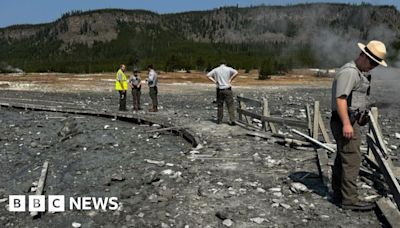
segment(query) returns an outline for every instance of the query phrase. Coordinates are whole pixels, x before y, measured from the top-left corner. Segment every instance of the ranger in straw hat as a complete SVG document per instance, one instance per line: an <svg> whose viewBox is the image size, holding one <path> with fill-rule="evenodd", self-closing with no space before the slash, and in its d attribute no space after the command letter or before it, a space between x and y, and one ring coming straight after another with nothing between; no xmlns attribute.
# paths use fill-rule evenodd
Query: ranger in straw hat
<svg viewBox="0 0 400 228"><path fill-rule="evenodd" d="M332 109L331 128L332 132L337 143L337 153L333 169L332 180L332 184L333 192L332 201L336 204L340 205L343 209L360 210L372 210L376 204L362 201L358 198L356 180L358 176L361 160L360 144L361 144L360 126L365 125L368 121L365 114L367 111L371 76L369 72L378 65L387 66L384 60L386 55L386 47L382 42L374 40L365 45L358 42L361 52L357 59L346 64L340 68L335 77L332 87L332 101L331 105Z"/></svg>

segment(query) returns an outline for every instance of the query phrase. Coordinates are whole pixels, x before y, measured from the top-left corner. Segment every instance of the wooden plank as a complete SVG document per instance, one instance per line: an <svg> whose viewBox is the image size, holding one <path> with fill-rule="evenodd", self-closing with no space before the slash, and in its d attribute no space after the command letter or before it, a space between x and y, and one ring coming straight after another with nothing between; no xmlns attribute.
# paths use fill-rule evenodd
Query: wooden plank
<svg viewBox="0 0 400 228"><path fill-rule="evenodd" d="M270 114L268 101L265 97L263 100L263 115L266 117L270 117ZM263 121L263 123L266 131L266 123L268 123L270 130L271 128L272 133L277 133L277 131L273 123L271 122L269 122Z"/></svg>
<svg viewBox="0 0 400 228"><path fill-rule="evenodd" d="M319 101L315 101L314 106L314 110L313 127L313 135L312 135L314 139L318 140L319 134Z"/></svg>
<svg viewBox="0 0 400 228"><path fill-rule="evenodd" d="M378 167L378 164L372 151L369 147L368 149L367 156L368 161L373 165L376 167ZM377 107L372 107L371 109L371 113L374 118L375 122L378 123L378 111ZM369 132L371 132L372 125L370 121L369 126Z"/></svg>
<svg viewBox="0 0 400 228"><path fill-rule="evenodd" d="M390 199L389 199L385 197L380 199L377 202L378 207L381 211L387 221L390 225L392 227L400 227L400 213L399 211Z"/></svg>
<svg viewBox="0 0 400 228"><path fill-rule="evenodd" d="M254 126L249 124L242 121L235 121L236 124L242 127L250 130L254 130L259 131L259 128L257 128Z"/></svg>
<svg viewBox="0 0 400 228"><path fill-rule="evenodd" d="M249 116L247 116L242 113L238 111L239 115L242 114L244 118L246 123L248 124L252 123L251 122L248 117ZM246 111L246 106L242 101L240 104L240 110L242 110Z"/></svg>
<svg viewBox="0 0 400 228"><path fill-rule="evenodd" d="M237 100L245 103L250 106L258 107L262 107L262 102L258 100L253 99L244 97L242 96L237 96Z"/></svg>
<svg viewBox="0 0 400 228"><path fill-rule="evenodd" d="M323 122L321 114L319 114L319 118L318 118L320 130L321 130L323 137L325 142L330 144L333 142L330 139L329 134L327 132L324 122Z"/></svg>
<svg viewBox="0 0 400 228"><path fill-rule="evenodd" d="M239 113L238 114L238 120L242 122L243 120L243 114ZM241 109L241 101L239 100L237 101L238 107L236 108Z"/></svg>
<svg viewBox="0 0 400 228"><path fill-rule="evenodd" d="M259 115L245 110L239 109L236 111L252 118L258 119L262 121L264 121L276 123L289 126L293 126L303 128L307 128L308 126L308 124L306 122L302 121L287 119L286 119L279 117L268 117Z"/></svg>
<svg viewBox="0 0 400 228"><path fill-rule="evenodd" d="M38 186L35 195L42 195L46 180L48 167L49 162L47 161L45 161L42 169L40 179L39 177ZM36 217L39 213L37 211L33 211L29 213L32 217Z"/></svg>
<svg viewBox="0 0 400 228"><path fill-rule="evenodd" d="M306 107L307 120L308 124L308 133L311 137L312 136L313 130L312 119L311 114L311 110L309 104L307 104Z"/></svg>
<svg viewBox="0 0 400 228"><path fill-rule="evenodd" d="M328 146L313 138L309 136L308 136L305 134L296 130L297 129L292 129L291 131L305 138L311 142L333 153L337 152L334 149Z"/></svg>
<svg viewBox="0 0 400 228"><path fill-rule="evenodd" d="M329 165L329 159L326 151L321 149L316 149L317 153L318 163L319 173L322 179L324 186L326 186L329 190L330 186L330 179L331 175L330 174L331 168Z"/></svg>
<svg viewBox="0 0 400 228"><path fill-rule="evenodd" d="M385 179L385 180L389 187L391 193L398 207L400 208L400 187L398 182L392 170L391 169L387 159L383 156L382 152L378 146L375 144L378 143L374 139L372 134L368 133L367 136L367 142L373 153L379 165L381 171Z"/></svg>
<svg viewBox="0 0 400 228"><path fill-rule="evenodd" d="M382 154L386 160L388 158L388 154L386 146L384 142L382 134L378 125L374 117L371 112L369 113L370 121L371 131L374 137L374 139L376 139L377 144L376 144L379 148L381 150Z"/></svg>
<svg viewBox="0 0 400 228"><path fill-rule="evenodd" d="M177 129L177 127L168 127L166 128L155 129L151 130L145 132L147 133L151 133L158 132L167 131L175 129Z"/></svg>

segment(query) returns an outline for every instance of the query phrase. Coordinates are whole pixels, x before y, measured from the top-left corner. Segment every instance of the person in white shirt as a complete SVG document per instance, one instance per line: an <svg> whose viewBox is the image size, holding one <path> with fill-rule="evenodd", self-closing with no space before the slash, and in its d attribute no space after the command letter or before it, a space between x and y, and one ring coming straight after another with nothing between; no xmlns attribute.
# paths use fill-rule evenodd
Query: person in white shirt
<svg viewBox="0 0 400 228"><path fill-rule="evenodd" d="M228 109L230 120L229 125L235 125L235 119L234 102L231 84L234 79L238 74L238 71L230 67L226 66L225 61L221 61L221 65L219 67L215 68L207 74L209 80L216 84L217 88L217 103L218 107L217 118L217 124L221 124L223 117L223 103L225 102Z"/></svg>
<svg viewBox="0 0 400 228"><path fill-rule="evenodd" d="M149 109L149 112L157 112L158 110L158 90L157 86L158 82L158 76L152 65L149 65L148 68L149 74L148 72L148 77L147 81L149 88L149 92L152 102L152 108Z"/></svg>

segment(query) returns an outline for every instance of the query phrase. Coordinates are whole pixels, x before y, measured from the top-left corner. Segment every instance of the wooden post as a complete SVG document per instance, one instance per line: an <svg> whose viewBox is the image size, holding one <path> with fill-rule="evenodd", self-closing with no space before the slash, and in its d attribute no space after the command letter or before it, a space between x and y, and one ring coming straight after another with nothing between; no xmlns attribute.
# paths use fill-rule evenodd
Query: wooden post
<svg viewBox="0 0 400 228"><path fill-rule="evenodd" d="M35 195L42 195L46 179L47 175L48 166L49 162L47 161L45 161L42 169L40 179L39 177L38 186ZM35 217L39 214L38 213L37 211L33 211L29 214L33 217Z"/></svg>
<svg viewBox="0 0 400 228"><path fill-rule="evenodd" d="M263 116L270 117L270 114L268 100L265 98L263 98ZM271 128L272 133L277 133L276 129L273 123L269 122L268 123L270 130ZM262 121L264 130L267 130L267 123L266 121Z"/></svg>
<svg viewBox="0 0 400 228"><path fill-rule="evenodd" d="M388 161L390 161L390 158L385 158L379 144L381 143L379 142L381 141L375 140L373 135L369 133L368 135L367 133L367 139L368 145L371 149L379 165L381 171L385 179L385 182L388 184L390 191L393 196L393 198L399 209L400 207L400 187L398 182L392 170Z"/></svg>
<svg viewBox="0 0 400 228"><path fill-rule="evenodd" d="M315 101L314 106L314 110L313 127L313 135L312 135L314 139L318 140L319 134L319 101Z"/></svg>
<svg viewBox="0 0 400 228"><path fill-rule="evenodd" d="M378 200L377 204L382 213L391 227L400 227L400 213L399 211L390 199L389 199L385 197Z"/></svg>
<svg viewBox="0 0 400 228"><path fill-rule="evenodd" d="M312 122L311 111L309 103L308 105L307 103L306 107L308 126L308 132L309 136L312 136L313 132L313 127Z"/></svg>
<svg viewBox="0 0 400 228"><path fill-rule="evenodd" d="M370 162L377 167L379 167L374 155L371 149L369 148L368 147L367 157ZM374 118L374 119L377 124L378 120L378 108L376 107L372 107L371 109L371 113ZM369 131L371 134L371 128L373 127L370 121L369 127Z"/></svg>
<svg viewBox="0 0 400 228"><path fill-rule="evenodd" d="M242 123L243 116L244 115L239 112L238 115L239 121L241 121ZM238 103L238 108L241 109L241 104L243 102L239 99L237 99ZM240 94L241 97L243 94Z"/></svg>

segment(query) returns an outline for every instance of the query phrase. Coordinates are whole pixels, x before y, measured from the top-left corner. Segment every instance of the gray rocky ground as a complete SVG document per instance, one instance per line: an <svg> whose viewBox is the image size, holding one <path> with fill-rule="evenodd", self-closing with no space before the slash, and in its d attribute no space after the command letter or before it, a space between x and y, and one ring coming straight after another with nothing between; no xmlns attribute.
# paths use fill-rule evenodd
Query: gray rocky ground
<svg viewBox="0 0 400 228"><path fill-rule="evenodd" d="M216 107L214 103L216 89L205 86L177 86L173 90L170 85L160 89L161 110L157 114L147 114L153 118L172 121L176 126L187 128L196 134L202 146L195 148L178 136L165 132L158 134L146 132L158 126L137 125L105 118L46 112L39 112L2 108L0 130L0 200L11 194L26 194L33 182L38 180L44 159L50 161L49 173L45 190L46 195L61 194L68 196L117 196L122 206L118 211L69 211L62 213L46 213L33 221L27 213L11 213L6 210L7 201L0 203L0 227L71 227L74 221L84 227L374 227L385 226L377 211L362 213L342 210L330 202L327 192L318 176L315 153L311 150L305 151L282 146L268 140L246 136L246 131L241 126L215 125ZM328 125L330 93L328 88L270 87L256 89L243 87L235 89L235 93L255 98L268 97L272 115L294 118L303 118L300 111L306 103L312 105L315 100L320 100L324 122ZM97 109L116 109L116 93L73 93L0 90L0 101L33 103ZM389 104L377 94L375 102L380 108L383 131L389 146L399 146L400 140L395 137L400 128L398 121L399 104ZM364 185L359 188L363 196L377 193ZM65 138L65 125L75 132L71 138ZM158 165L144 159L165 162ZM397 151L393 148L392 152L396 164ZM293 187L293 183L303 183L297 189ZM144 103L149 103L148 97L144 94ZM193 159L202 155L207 157L200 159ZM281 132L289 132L284 127Z"/></svg>

